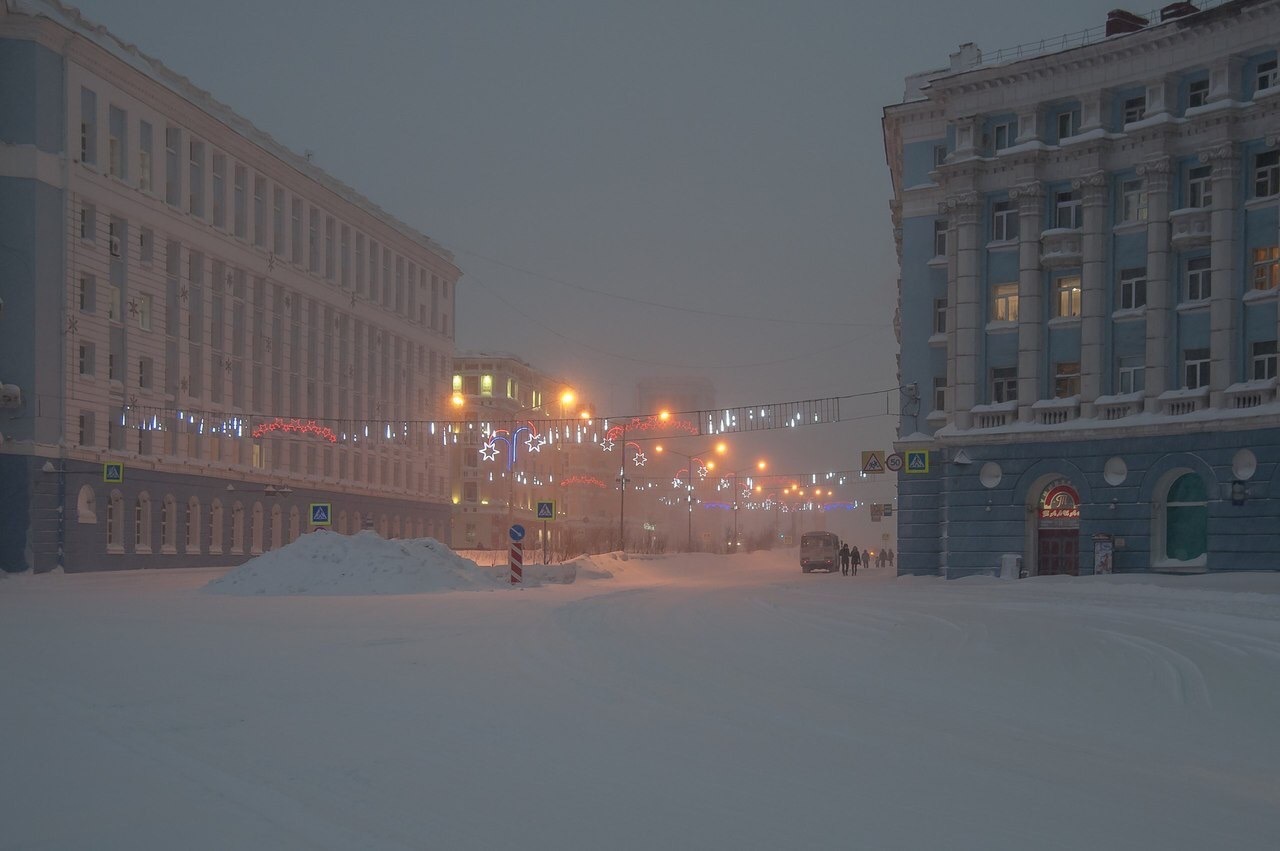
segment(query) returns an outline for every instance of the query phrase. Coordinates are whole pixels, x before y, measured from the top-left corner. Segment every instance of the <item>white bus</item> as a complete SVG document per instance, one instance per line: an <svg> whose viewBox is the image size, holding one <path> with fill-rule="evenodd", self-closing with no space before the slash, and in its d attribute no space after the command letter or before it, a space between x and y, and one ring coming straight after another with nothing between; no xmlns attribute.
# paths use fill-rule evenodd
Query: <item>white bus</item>
<svg viewBox="0 0 1280 851"><path fill-rule="evenodd" d="M840 539L835 533L823 531L805 532L800 539L800 563L804 574L816 569L824 569L830 572L834 572L839 569L839 557Z"/></svg>

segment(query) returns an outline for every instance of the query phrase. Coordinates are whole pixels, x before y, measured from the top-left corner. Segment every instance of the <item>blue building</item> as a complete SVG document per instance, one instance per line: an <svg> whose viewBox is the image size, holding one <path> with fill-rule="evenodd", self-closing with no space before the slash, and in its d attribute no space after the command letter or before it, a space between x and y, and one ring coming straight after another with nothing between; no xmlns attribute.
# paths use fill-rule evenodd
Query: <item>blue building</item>
<svg viewBox="0 0 1280 851"><path fill-rule="evenodd" d="M1119 10L1065 50L985 56L971 43L952 55L949 67L908 77L903 102L884 109L884 139L894 189L893 222L900 264L899 333L903 399L899 449L907 453L897 512L900 572L957 577L999 569L1003 555L1017 556L1028 575L1163 571L1187 573L1280 568L1280 402L1277 398L1280 272L1280 0L1237 0L1202 9L1186 2L1167 5L1153 21Z"/></svg>
<svg viewBox="0 0 1280 851"><path fill-rule="evenodd" d="M452 486L447 447L406 423L438 418L448 399L458 270L449 252L277 142L184 78L54 0L8 0L0 5L0 489L0 571L234 565L327 523L336 532L372 528L388 536L449 536Z"/></svg>

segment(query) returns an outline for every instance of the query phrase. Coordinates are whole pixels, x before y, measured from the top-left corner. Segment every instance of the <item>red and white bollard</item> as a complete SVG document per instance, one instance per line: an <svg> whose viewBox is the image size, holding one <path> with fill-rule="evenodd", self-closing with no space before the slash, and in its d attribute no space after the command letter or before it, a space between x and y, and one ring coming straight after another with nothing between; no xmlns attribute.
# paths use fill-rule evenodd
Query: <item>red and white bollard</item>
<svg viewBox="0 0 1280 851"><path fill-rule="evenodd" d="M523 545L521 541L512 541L509 550L510 555L509 559L510 571L510 583L514 585L522 583Z"/></svg>

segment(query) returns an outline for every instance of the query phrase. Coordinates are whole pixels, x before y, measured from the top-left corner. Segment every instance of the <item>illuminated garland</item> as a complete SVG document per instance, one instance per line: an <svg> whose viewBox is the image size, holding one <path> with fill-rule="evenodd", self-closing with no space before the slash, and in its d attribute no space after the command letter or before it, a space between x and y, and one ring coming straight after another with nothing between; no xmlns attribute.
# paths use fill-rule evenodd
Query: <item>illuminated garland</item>
<svg viewBox="0 0 1280 851"><path fill-rule="evenodd" d="M279 418L255 426L251 433L252 437L259 438L269 433L278 431L305 434L311 434L333 443L339 442L337 436L329 427L318 425L315 421L289 420Z"/></svg>
<svg viewBox="0 0 1280 851"><path fill-rule="evenodd" d="M605 483L601 480L587 475L574 475L561 480L560 484L563 486L582 484L591 485L603 489L607 487Z"/></svg>
<svg viewBox="0 0 1280 851"><path fill-rule="evenodd" d="M666 429L684 432L688 434L695 435L699 433L697 424L686 420L663 419L660 415L651 415L643 417L633 417L627 424L611 426L605 434L605 438L610 441L618 441L626 432L647 431L661 429Z"/></svg>

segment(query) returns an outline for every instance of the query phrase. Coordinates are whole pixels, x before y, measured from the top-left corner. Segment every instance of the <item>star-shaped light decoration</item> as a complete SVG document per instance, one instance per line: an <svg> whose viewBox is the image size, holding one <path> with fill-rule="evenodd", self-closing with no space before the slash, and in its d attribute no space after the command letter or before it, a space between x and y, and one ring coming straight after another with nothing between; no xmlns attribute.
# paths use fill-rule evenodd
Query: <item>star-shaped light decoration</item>
<svg viewBox="0 0 1280 851"><path fill-rule="evenodd" d="M679 477L675 477L672 481L673 488L679 488L683 486L683 482Z"/></svg>
<svg viewBox="0 0 1280 851"><path fill-rule="evenodd" d="M356 305L357 298L356 297L356 293L353 291L350 296L350 305L353 309Z"/></svg>
<svg viewBox="0 0 1280 851"><path fill-rule="evenodd" d="M531 452L538 453L542 447L546 442L546 438L542 435L530 434L525 441L527 449Z"/></svg>
<svg viewBox="0 0 1280 851"><path fill-rule="evenodd" d="M478 451L482 459L488 461L494 461L498 452L495 442L489 441Z"/></svg>
<svg viewBox="0 0 1280 851"><path fill-rule="evenodd" d="M189 289L187 285L183 284L180 288L179 293L180 298L184 303L187 302L189 295Z"/></svg>
<svg viewBox="0 0 1280 851"><path fill-rule="evenodd" d="M635 466L639 467L643 467L645 464L647 459L645 454L642 452L637 452L633 459Z"/></svg>
<svg viewBox="0 0 1280 851"><path fill-rule="evenodd" d="M606 439L601 441L600 445L603 451L612 451L615 442L611 439Z"/></svg>
<svg viewBox="0 0 1280 851"><path fill-rule="evenodd" d="M700 479L705 480L708 473L708 468L704 466L700 465L696 472L699 478Z"/></svg>
<svg viewBox="0 0 1280 851"><path fill-rule="evenodd" d="M189 378L185 376L181 379L180 386L183 391L187 391L189 387Z"/></svg>
<svg viewBox="0 0 1280 851"><path fill-rule="evenodd" d="M272 339L268 336L264 336L265 349L268 353L272 351Z"/></svg>
<svg viewBox="0 0 1280 851"><path fill-rule="evenodd" d="M78 334L78 319L75 317L69 317L67 322L66 333L73 335Z"/></svg>
<svg viewBox="0 0 1280 851"><path fill-rule="evenodd" d="M139 305L136 299L130 299L128 303L129 310L131 317L137 317L139 313Z"/></svg>
<svg viewBox="0 0 1280 851"><path fill-rule="evenodd" d="M268 270L274 270L276 263L276 256L273 251L268 256L267 266Z"/></svg>
<svg viewBox="0 0 1280 851"><path fill-rule="evenodd" d="M233 363L232 359L228 357L224 359L224 368L227 373L231 372L233 367Z"/></svg>
<svg viewBox="0 0 1280 851"><path fill-rule="evenodd" d="M130 407L136 407L138 403L138 395L131 395L129 401Z"/></svg>

